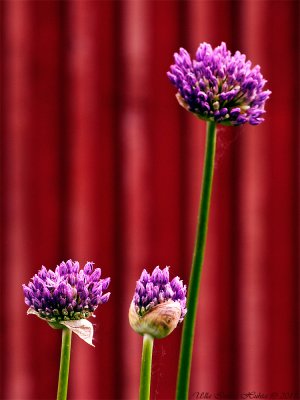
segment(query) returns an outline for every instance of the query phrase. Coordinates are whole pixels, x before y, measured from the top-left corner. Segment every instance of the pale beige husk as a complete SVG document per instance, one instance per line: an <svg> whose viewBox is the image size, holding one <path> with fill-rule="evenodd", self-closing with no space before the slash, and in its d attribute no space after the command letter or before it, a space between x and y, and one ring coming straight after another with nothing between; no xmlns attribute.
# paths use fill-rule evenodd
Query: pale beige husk
<svg viewBox="0 0 300 400"><path fill-rule="evenodd" d="M91 346L95 347L92 342L93 338L93 332L94 332L92 323L86 319L75 320L57 321L50 321L46 319L41 317L38 312L31 308L27 309L27 315L35 315L41 319L47 322L54 329L61 329L68 328L77 335L83 340Z"/></svg>
<svg viewBox="0 0 300 400"><path fill-rule="evenodd" d="M168 300L168 301L158 304L145 314L142 317L136 312L134 302L131 303L129 310L129 321L131 326L135 331L141 335L148 334L155 338L163 338L170 334L177 326L181 315L181 307L179 302Z"/></svg>

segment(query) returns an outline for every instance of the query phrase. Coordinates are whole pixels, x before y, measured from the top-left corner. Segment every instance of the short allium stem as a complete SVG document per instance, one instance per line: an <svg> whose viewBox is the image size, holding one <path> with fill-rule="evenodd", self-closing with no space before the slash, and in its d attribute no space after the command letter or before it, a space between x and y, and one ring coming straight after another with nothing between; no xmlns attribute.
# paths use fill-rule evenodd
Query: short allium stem
<svg viewBox="0 0 300 400"><path fill-rule="evenodd" d="M152 358L153 344L154 338L148 334L144 334L143 339L143 345L141 365L140 379L140 383L139 400L149 400L150 398L151 375Z"/></svg>
<svg viewBox="0 0 300 400"><path fill-rule="evenodd" d="M68 329L64 328L62 331L62 337L61 354L60 365L59 378L57 396L57 400L66 400L67 398L68 385L69 369L70 361L71 343L72 331Z"/></svg>
<svg viewBox="0 0 300 400"><path fill-rule="evenodd" d="M199 293L200 281L205 249L209 212L213 177L216 142L216 122L207 122L207 128L206 145L204 165L202 181L202 190L199 211L197 233L190 278L187 302L187 314L184 322L181 346L178 375L177 387L176 400L183 400L188 399L189 382L190 378L192 356L198 299Z"/></svg>

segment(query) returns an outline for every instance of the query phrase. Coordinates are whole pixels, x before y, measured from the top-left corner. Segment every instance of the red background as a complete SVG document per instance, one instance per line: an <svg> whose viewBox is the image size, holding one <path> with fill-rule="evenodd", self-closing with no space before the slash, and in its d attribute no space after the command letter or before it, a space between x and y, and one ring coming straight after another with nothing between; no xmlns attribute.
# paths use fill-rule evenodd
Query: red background
<svg viewBox="0 0 300 400"><path fill-rule="evenodd" d="M299 3L295 1L28 1L1 1L2 102L1 170L1 399L55 399L60 351L60 334L33 316L27 316L21 288L43 264L49 268L69 258L83 262L90 260L102 267L104 276L111 276L111 300L97 311L94 349L74 336L69 387L69 399L137 399L141 343L141 338L129 328L127 314L136 281L143 267L171 265L171 273L188 280L194 239L206 125L178 106L166 74L175 52L181 45L194 54L199 43L205 40L215 46L224 40L232 51L239 49L255 64L260 64L272 95L267 105L266 121L258 127L220 128L210 222L193 361L191 392L221 392L229 398L248 391L269 394L282 391L299 392L299 67ZM174 399L181 327L169 337L154 344L152 399Z"/></svg>

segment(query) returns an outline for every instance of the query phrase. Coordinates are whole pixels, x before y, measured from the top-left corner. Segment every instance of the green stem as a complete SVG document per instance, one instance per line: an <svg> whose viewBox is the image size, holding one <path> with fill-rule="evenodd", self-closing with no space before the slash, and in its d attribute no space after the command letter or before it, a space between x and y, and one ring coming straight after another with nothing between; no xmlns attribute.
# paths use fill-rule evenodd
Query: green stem
<svg viewBox="0 0 300 400"><path fill-rule="evenodd" d="M61 354L60 365L59 378L57 394L57 400L67 400L68 383L69 371L70 360L71 344L72 330L65 328L62 331L62 337Z"/></svg>
<svg viewBox="0 0 300 400"><path fill-rule="evenodd" d="M216 124L213 122L208 122L207 124L205 156L202 180L202 189L199 210L197 232L190 278L188 286L187 313L184 324L183 329L178 373L176 399L179 400L184 400L188 399L189 384L190 378L193 347L195 326L199 292L201 274L203 263L205 249L209 212L212 186L214 167L214 163L216 143Z"/></svg>
<svg viewBox="0 0 300 400"><path fill-rule="evenodd" d="M140 383L139 400L148 400L150 397L151 375L152 358L153 344L154 338L150 335L144 333L143 340L143 345L141 365L140 379Z"/></svg>

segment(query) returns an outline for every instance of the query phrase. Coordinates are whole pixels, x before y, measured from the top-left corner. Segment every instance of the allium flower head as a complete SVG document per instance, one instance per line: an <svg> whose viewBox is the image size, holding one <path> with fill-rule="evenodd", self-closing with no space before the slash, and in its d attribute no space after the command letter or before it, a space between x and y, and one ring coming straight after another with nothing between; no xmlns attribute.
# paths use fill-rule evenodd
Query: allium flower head
<svg viewBox="0 0 300 400"><path fill-rule="evenodd" d="M55 271L47 270L43 265L40 271L36 274L27 285L23 284L23 290L25 298L25 302L29 307L28 313L33 313L46 320L51 323L85 319L90 317L99 305L107 302L110 296L110 292L104 293L108 287L110 282L110 278L100 279L101 275L101 269L97 268L93 270L93 262L87 262L82 271L77 261L68 260L67 262L62 262L56 267Z"/></svg>
<svg viewBox="0 0 300 400"><path fill-rule="evenodd" d="M175 329L178 323L182 322L187 311L186 306L186 287L180 279L176 277L170 281L169 276L169 267L162 269L156 266L151 275L144 269L137 283L135 291L129 312L129 320L130 324L135 331L141 334L148 333L157 338L165 337Z"/></svg>
<svg viewBox="0 0 300 400"><path fill-rule="evenodd" d="M190 54L184 49L180 48L179 53L174 53L175 64L171 65L170 70L167 74L171 82L178 90L177 97L178 101L182 106L202 119L219 123L225 125L240 125L248 122L254 126L264 121L261 116L264 112L265 103L271 93L269 90L263 90L266 81L260 72L260 66L251 67L251 61L246 61L246 56L237 50L233 56L223 41L220 46L213 49L210 44L201 43L197 51L195 60L191 60Z"/></svg>

